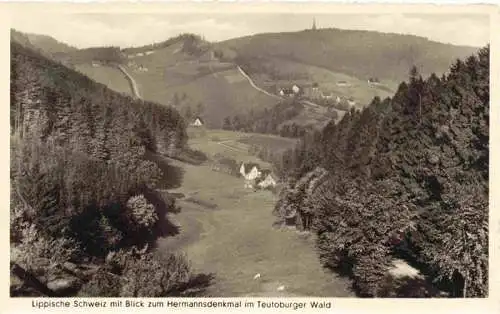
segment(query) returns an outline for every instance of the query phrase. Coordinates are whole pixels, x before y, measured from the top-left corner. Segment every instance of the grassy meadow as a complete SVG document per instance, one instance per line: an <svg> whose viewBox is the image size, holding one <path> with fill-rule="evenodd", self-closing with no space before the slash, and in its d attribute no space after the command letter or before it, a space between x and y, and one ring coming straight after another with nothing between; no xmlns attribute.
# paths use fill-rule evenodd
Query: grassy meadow
<svg viewBox="0 0 500 314"><path fill-rule="evenodd" d="M158 248L160 252L170 249L181 251L187 254L196 270L208 273L215 273L215 283L207 292L209 296L226 297L249 296L351 296L348 282L335 276L322 268L315 252L312 235L299 233L291 229L278 229L271 226L274 219L272 212L277 196L268 191L255 191L244 188L243 179L213 171L207 165L195 166L171 160L172 166L181 168L184 174L181 186L168 192L181 193L185 196L178 201L182 211L177 214L171 214L169 218L180 227L180 235L159 240ZM226 140L229 145L248 145L248 143L281 147L290 145L290 140L267 136L251 135L226 131L212 131L190 130L190 135L199 135L189 140L190 146L210 154L218 153L230 157L265 163L241 151L237 152L217 142ZM253 280L256 273L261 273L261 279ZM285 286L284 292L276 289L281 285Z"/></svg>
<svg viewBox="0 0 500 314"><path fill-rule="evenodd" d="M270 107L276 103L276 99L255 90L243 76L238 71L235 64L204 58L197 58L188 56L179 51L178 43L168 47L156 50L153 54L129 58L126 68L136 80L139 88L144 99L164 104L171 104L175 93L180 97L187 94L187 99L181 103L180 107L188 105L194 109L201 102L205 108L203 116L206 123L212 127L221 127L222 119L226 116L247 112L251 109L261 109Z"/></svg>
<svg viewBox="0 0 500 314"><path fill-rule="evenodd" d="M120 70L114 67L101 65L103 66L94 67L90 64L80 64L75 66L76 70L89 77L99 83L107 85L110 88L115 91L123 93L130 95L131 93L130 85L128 81Z"/></svg>

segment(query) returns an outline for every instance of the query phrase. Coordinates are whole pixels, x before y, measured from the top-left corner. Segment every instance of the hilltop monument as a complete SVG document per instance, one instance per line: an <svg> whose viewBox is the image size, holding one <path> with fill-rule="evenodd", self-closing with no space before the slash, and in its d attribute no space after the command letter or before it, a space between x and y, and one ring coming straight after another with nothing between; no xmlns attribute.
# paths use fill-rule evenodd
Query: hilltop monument
<svg viewBox="0 0 500 314"><path fill-rule="evenodd" d="M317 29L316 25L316 21L314 17L313 20L312 29L313 31Z"/></svg>

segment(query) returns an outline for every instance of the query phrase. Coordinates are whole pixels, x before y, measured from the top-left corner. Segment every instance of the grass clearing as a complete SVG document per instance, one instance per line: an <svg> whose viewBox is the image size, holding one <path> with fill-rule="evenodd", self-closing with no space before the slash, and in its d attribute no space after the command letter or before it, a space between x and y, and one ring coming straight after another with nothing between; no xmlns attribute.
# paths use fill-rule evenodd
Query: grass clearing
<svg viewBox="0 0 500 314"><path fill-rule="evenodd" d="M201 102L205 108L203 118L210 127L221 127L223 117L246 112L253 108L261 109L270 107L276 104L276 99L255 90L245 78L239 72L234 64L230 63L211 60L183 59L168 49L150 55L130 60L127 69L135 78L144 99L168 105L176 93L179 97L184 94L189 98L187 102L192 108ZM139 71L139 66L147 68L147 72Z"/></svg>
<svg viewBox="0 0 500 314"><path fill-rule="evenodd" d="M293 147L296 140L270 135L246 133L221 130L209 130L202 128L198 128L190 127L188 131L189 140L188 143L191 148L205 152L210 159L216 154L222 155L234 159L238 162L244 161L247 162L254 162L258 163L264 167L270 167L270 164L261 160L256 157L249 154L248 151L252 145L256 145L277 151L281 151L287 148Z"/></svg>
<svg viewBox="0 0 500 314"><path fill-rule="evenodd" d="M215 273L215 284L207 290L208 296L221 297L256 296L325 296L347 297L353 296L347 280L337 277L329 271L322 268L314 248L314 236L304 236L294 230L272 228L274 219L272 212L277 196L268 191L255 191L244 188L244 181L240 178L211 170L208 165L195 166L172 160L171 166L182 168L183 178L181 186L170 190L169 193L180 193L187 197L178 201L182 211L177 214L169 214L172 221L180 226L180 234L173 237L161 239L158 243L158 251L178 250L186 253L196 271L207 273ZM208 154L218 153L228 157L237 157L241 160L254 161L266 165L263 161L242 152L236 152L212 140L237 142L244 145L244 141L281 147L292 144L293 140L264 135L243 133L220 130L202 130L198 128L191 128L187 131L198 136L189 139L189 145ZM285 285L285 291L276 291L280 285ZM262 277L257 280L252 279L258 272Z"/></svg>
<svg viewBox="0 0 500 314"><path fill-rule="evenodd" d="M128 81L120 70L114 67L101 65L102 66L95 67L90 64L80 64L75 67L77 71L78 71L92 79L97 82L103 84L116 91L130 95L133 95Z"/></svg>
<svg viewBox="0 0 500 314"><path fill-rule="evenodd" d="M254 134L247 137L241 138L238 139L238 142L248 145L254 145L275 151L282 151L294 147L297 142L295 139L283 138L284 137L271 136L258 134Z"/></svg>
<svg viewBox="0 0 500 314"><path fill-rule="evenodd" d="M177 236L160 240L158 244L158 250L176 249L185 252L192 262L193 266L197 271L216 274L215 283L208 291L208 296L223 297L252 296L330 296L345 297L354 295L348 290L349 283L322 268L314 249L313 238L303 238L293 231L284 229L276 229L272 227L273 218L272 210L277 197L270 192L244 189L242 179L211 171L208 166L193 166L173 161L173 165L184 168L184 179L181 187L171 191L188 195L195 193L197 199L217 204L219 210L211 210L199 205L183 201L178 202L182 208L180 214L172 215L171 220L181 225L181 233ZM277 293L276 288L281 285L285 285L285 291ZM258 280L253 280L255 273L260 273L262 277Z"/></svg>

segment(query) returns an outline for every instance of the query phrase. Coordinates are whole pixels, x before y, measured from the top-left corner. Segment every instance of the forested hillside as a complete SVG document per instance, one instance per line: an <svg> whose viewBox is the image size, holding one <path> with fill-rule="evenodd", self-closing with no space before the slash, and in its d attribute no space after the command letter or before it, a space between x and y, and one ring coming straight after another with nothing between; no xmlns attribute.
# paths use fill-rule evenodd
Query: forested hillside
<svg viewBox="0 0 500 314"><path fill-rule="evenodd" d="M247 114L242 114L231 117L229 116L224 118L222 128L226 130L230 130L237 131L279 135L285 137L297 138L305 134L309 130L314 129L313 125L304 126L293 123L289 123L290 120L296 117L304 110L304 106L298 101L285 99L276 105L257 112L252 110Z"/></svg>
<svg viewBox="0 0 500 314"><path fill-rule="evenodd" d="M370 31L333 29L306 30L299 32L259 34L228 40L215 45L222 53L236 58L241 65L246 64L245 70L250 73L270 71L264 68L268 61L272 63L273 58L295 61L300 63L313 65L334 71L340 72L366 80L371 77L377 77L383 80L401 81L405 79L409 67L416 65L423 74L428 75L432 72L441 73L447 70L454 58L462 58L477 51L474 47L463 47L433 42L425 38L409 35L392 34Z"/></svg>
<svg viewBox="0 0 500 314"><path fill-rule="evenodd" d="M410 71L409 81L401 83L394 97L381 100L377 98L362 112L353 110L336 125L332 122L322 131L307 135L297 147L276 164L287 184L275 209L279 219L316 232L319 256L324 265L342 272L353 278L355 287L361 296L409 296L405 292L387 288L387 270L392 259L397 256L419 266L426 275L455 297L486 297L488 293L488 190L489 116L489 47L484 47L476 55L454 62L447 74L440 77L433 74L424 79L414 68ZM421 292L411 296L426 296Z"/></svg>
<svg viewBox="0 0 500 314"><path fill-rule="evenodd" d="M166 213L178 210L172 197L155 191L155 184L163 176L157 165L145 157L147 151L175 157L184 147L187 138L183 119L174 109L126 97L15 42L11 42L11 295L86 296L158 296L191 294L195 286L206 283L207 277L193 274L185 257L177 255L158 256L152 251L157 237L175 234L176 228L166 220Z"/></svg>
<svg viewBox="0 0 500 314"><path fill-rule="evenodd" d="M22 46L33 50L46 57L54 60L63 61L65 55L74 52L78 50L77 48L70 46L55 39L49 36L45 35L34 34L28 33L24 33L11 29L11 39Z"/></svg>

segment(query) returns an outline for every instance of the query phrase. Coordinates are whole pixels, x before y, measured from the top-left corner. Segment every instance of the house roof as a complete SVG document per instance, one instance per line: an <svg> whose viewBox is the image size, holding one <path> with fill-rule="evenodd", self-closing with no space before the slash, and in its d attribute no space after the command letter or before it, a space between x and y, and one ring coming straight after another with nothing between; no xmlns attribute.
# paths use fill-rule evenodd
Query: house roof
<svg viewBox="0 0 500 314"><path fill-rule="evenodd" d="M282 88L281 91L285 94L292 94L295 92L290 88Z"/></svg>
<svg viewBox="0 0 500 314"><path fill-rule="evenodd" d="M198 116L194 118L193 121L194 123L197 119L198 120L202 123L204 123L203 119L200 117Z"/></svg>
<svg viewBox="0 0 500 314"><path fill-rule="evenodd" d="M250 170L254 168L252 167L256 167L259 171L260 170L260 166L256 163L248 162L249 163L245 163L245 169Z"/></svg>

